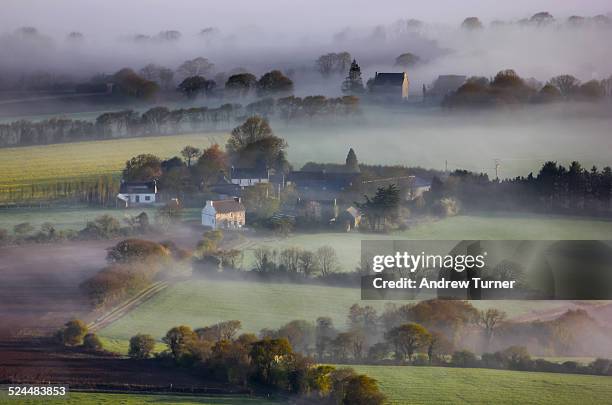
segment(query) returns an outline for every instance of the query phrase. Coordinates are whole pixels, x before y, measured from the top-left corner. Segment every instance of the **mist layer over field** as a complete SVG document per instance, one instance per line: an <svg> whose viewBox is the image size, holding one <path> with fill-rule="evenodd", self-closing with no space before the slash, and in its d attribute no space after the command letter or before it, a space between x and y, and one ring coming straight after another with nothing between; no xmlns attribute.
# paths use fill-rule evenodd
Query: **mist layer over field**
<svg viewBox="0 0 612 405"><path fill-rule="evenodd" d="M345 1L327 2L321 0L292 2L291 7L281 0L270 0L263 3L244 1L227 4L191 0L176 2L159 1L105 2L101 3L64 0L53 2L8 0L4 2L0 23L4 34L0 36L0 69L18 74L43 70L89 76L95 73L112 72L126 66L138 69L148 63L157 63L174 68L184 60L202 56L214 63L217 72L242 67L259 74L271 68L292 69L296 77L296 90L299 94L338 93L340 89L312 76L315 58L326 52L349 51L360 63L366 78L378 71L393 69L394 59L401 53L410 52L419 56L422 63L409 70L415 90L441 74L492 75L503 68L514 68L522 77L534 77L542 81L561 73L574 74L582 80L606 77L612 72L612 48L606 46L611 27L571 27L564 24L571 15L591 16L611 12L609 3L601 0L557 2L541 0L536 2L520 1L505 5L479 0L458 3L446 1L425 3ZM550 11L558 20L549 26L526 26L516 22L542 11ZM470 16L480 17L486 29L470 31L460 29L461 20ZM23 26L36 26L41 35L24 39L13 31ZM181 38L169 40L156 40L159 31L178 30ZM79 42L65 39L72 30L84 34ZM510 24L489 26L493 20L501 20ZM410 20L421 20L420 25L410 24ZM138 34L143 40L133 41Z"/></svg>
<svg viewBox="0 0 612 405"><path fill-rule="evenodd" d="M493 179L495 175L494 159L501 159L499 174L501 179L527 175L533 171L535 175L545 161L553 160L565 165L574 160L580 161L585 168L595 165L600 168L610 164L612 113L609 105L600 106L584 105L560 105L549 107L480 112L449 113L438 110L417 109L400 113L365 113L363 125L350 127L340 126L318 129L303 128L296 130L276 126L276 132L289 142L288 154L290 162L298 167L307 161L343 163L349 147L354 148L361 163L389 165L396 164L444 170L447 161L449 170L460 169L486 173Z"/></svg>

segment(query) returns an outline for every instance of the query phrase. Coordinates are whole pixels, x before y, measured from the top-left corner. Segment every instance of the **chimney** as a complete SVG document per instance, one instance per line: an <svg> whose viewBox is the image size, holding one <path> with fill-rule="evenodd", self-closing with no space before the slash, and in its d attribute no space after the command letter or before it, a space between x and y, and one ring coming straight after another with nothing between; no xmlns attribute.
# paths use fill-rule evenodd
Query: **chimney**
<svg viewBox="0 0 612 405"><path fill-rule="evenodd" d="M207 200L206 202L206 206L213 207L213 201L211 200Z"/></svg>

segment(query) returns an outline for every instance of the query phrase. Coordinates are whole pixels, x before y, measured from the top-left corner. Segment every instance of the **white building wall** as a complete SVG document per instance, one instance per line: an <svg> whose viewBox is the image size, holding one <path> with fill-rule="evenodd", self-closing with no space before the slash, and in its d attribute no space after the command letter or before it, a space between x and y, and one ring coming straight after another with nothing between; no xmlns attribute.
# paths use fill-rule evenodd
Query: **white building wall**
<svg viewBox="0 0 612 405"><path fill-rule="evenodd" d="M212 205L212 201L207 201L206 206L202 209L201 218L202 225L215 229L217 228L216 219L215 221L216 215L216 210Z"/></svg>

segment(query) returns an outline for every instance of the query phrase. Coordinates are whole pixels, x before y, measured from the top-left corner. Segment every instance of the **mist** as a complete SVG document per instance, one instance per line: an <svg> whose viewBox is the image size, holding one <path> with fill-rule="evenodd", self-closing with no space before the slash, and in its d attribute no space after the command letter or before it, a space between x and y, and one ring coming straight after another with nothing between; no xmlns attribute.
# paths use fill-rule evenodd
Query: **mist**
<svg viewBox="0 0 612 405"><path fill-rule="evenodd" d="M151 62L175 69L184 60L202 56L214 63L216 74L241 67L256 74L275 68L294 71L296 94L340 94L340 83L326 83L314 71L314 61L322 53L348 51L361 64L364 81L378 71L397 71L402 69L392 65L400 53L410 52L418 55L422 62L410 70L411 87L415 92L441 74L493 76L499 70L513 68L523 77L544 82L554 75L565 73L574 75L583 81L608 77L612 71L612 50L607 44L612 28L598 25L570 26L565 21L572 15L591 17L612 11L606 1L537 2L518 1L503 5L477 0L459 3L447 1L410 5L395 0L381 3L338 1L331 5L320 0L292 2L290 11L284 1L272 0L257 4L246 1L233 2L231 7L189 0L171 4L159 0L128 2L107 1L102 4L90 1L61 0L51 3L36 0L4 1L0 22L0 70L6 77L15 78L25 73L43 71L76 76L77 80L85 80L97 73L112 73L123 67L138 69ZM556 22L546 26L519 25L519 20L545 10L554 15ZM479 16L485 29L468 31L459 27L467 16ZM179 40L158 40L158 32L177 29L181 34ZM38 30L37 36L27 39L14 30L30 25ZM77 31L84 35L79 41L67 39L68 33ZM423 22L417 26L408 22L415 19ZM137 34L143 36L140 41L133 40ZM493 20L506 23L492 25Z"/></svg>

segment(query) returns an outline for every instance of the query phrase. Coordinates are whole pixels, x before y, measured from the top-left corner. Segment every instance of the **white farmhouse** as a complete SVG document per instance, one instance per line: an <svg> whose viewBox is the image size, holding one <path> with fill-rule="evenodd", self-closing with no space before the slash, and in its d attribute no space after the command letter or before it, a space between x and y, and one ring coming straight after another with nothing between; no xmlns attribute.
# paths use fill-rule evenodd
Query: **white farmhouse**
<svg viewBox="0 0 612 405"><path fill-rule="evenodd" d="M157 182L155 180L148 182L121 182L119 193L117 195L117 199L125 205L125 209L131 206L146 205L156 203L158 193Z"/></svg>
<svg viewBox="0 0 612 405"><path fill-rule="evenodd" d="M205 206L202 210L201 216L202 220L202 225L214 229L241 229L245 224L245 208L239 197L225 200L207 200Z"/></svg>

